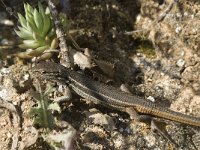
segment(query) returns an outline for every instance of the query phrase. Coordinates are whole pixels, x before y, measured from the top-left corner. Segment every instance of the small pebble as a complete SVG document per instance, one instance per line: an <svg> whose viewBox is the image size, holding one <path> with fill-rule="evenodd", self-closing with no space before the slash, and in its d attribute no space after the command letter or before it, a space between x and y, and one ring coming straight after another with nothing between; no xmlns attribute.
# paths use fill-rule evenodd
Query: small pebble
<svg viewBox="0 0 200 150"><path fill-rule="evenodd" d="M10 73L10 69L8 68L2 68L0 71L1 73L5 74L9 74Z"/></svg>
<svg viewBox="0 0 200 150"><path fill-rule="evenodd" d="M9 39L3 39L1 42L2 45L13 45L14 43L13 42L8 40Z"/></svg>
<svg viewBox="0 0 200 150"><path fill-rule="evenodd" d="M177 27L175 30L175 31L177 34L181 32L182 28L181 27Z"/></svg>
<svg viewBox="0 0 200 150"><path fill-rule="evenodd" d="M179 18L181 18L183 16L179 13L178 13L175 15Z"/></svg>
<svg viewBox="0 0 200 150"><path fill-rule="evenodd" d="M185 61L183 59L179 59L176 64L178 67L183 67L185 65Z"/></svg>
<svg viewBox="0 0 200 150"><path fill-rule="evenodd" d="M188 16L188 12L184 12L184 16Z"/></svg>
<svg viewBox="0 0 200 150"><path fill-rule="evenodd" d="M24 77L25 82L27 80L28 80L30 75L29 74L25 74Z"/></svg>
<svg viewBox="0 0 200 150"><path fill-rule="evenodd" d="M193 13L191 16L191 19L194 19L195 15Z"/></svg>
<svg viewBox="0 0 200 150"><path fill-rule="evenodd" d="M4 19L0 21L0 25L1 24L9 26L13 26L14 25L13 21L6 19Z"/></svg>
<svg viewBox="0 0 200 150"><path fill-rule="evenodd" d="M19 104L17 102L13 102L13 105L17 106Z"/></svg>
<svg viewBox="0 0 200 150"><path fill-rule="evenodd" d="M12 136L12 135L9 131L7 134L7 138L9 138L9 140Z"/></svg>

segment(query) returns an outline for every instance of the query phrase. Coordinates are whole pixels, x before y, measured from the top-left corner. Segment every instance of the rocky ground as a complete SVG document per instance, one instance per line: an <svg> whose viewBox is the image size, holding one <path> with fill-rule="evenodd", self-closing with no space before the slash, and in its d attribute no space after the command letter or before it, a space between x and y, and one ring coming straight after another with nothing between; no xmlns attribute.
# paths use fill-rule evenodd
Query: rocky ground
<svg viewBox="0 0 200 150"><path fill-rule="evenodd" d="M176 2L172 0L128 0L124 1L118 0L110 0L106 1L94 0L86 0L78 1L70 1L70 10L69 14L70 22L70 33L81 48L88 48L95 59L101 62L105 62L109 69L103 70L92 68L92 73L94 78L110 84L117 87L125 83L130 89L132 93L145 98L175 111L197 117L200 117L200 48L199 40L200 22L200 4L198 0L180 0ZM173 149L196 150L200 149L200 131L199 127L189 126L165 120L160 120L166 123L166 129L171 138L178 146L178 148L170 141L157 132L151 130L144 124L131 121L129 116L125 113L118 111L99 105L94 105L90 102L75 95L70 103L60 103L61 110L61 114L56 114L63 121L67 122L67 127L73 129L71 141L71 149L87 149L100 150L104 149L153 150ZM21 50L17 47L20 41L13 30L17 25L17 21L15 17L10 16L3 5L0 5L0 21L0 98L12 105L6 105L1 102L0 117L0 149L10 149L13 141L16 139L15 135L19 135L18 145L22 148L27 147L26 149L50 149L50 145L43 141L40 134L43 130L32 127L32 119L29 117L28 112L35 102L28 92L33 88L33 82L29 70L32 64L30 60L23 60L16 58L14 54ZM17 1L13 0L8 4L12 8L22 11L23 6L19 4L15 5ZM72 45L69 40L68 45ZM50 98L55 98L50 94Z"/></svg>

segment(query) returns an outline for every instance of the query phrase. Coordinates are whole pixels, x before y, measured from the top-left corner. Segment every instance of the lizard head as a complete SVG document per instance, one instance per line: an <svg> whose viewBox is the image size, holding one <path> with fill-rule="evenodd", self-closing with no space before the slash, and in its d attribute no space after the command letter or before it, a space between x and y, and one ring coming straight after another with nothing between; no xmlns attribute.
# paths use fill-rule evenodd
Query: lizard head
<svg viewBox="0 0 200 150"><path fill-rule="evenodd" d="M46 78L56 78L61 76L65 76L67 77L66 71L63 71L67 69L67 68L59 64L52 62L41 62L37 64L36 63L36 67L35 65L30 71L30 74L39 74L45 77Z"/></svg>

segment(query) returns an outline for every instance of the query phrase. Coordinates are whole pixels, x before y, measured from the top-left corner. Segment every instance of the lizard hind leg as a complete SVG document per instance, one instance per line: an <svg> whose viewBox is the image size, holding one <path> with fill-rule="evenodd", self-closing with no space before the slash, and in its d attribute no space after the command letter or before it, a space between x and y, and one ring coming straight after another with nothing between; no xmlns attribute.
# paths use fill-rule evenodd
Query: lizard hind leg
<svg viewBox="0 0 200 150"><path fill-rule="evenodd" d="M138 113L135 109L131 107L124 108L127 110L125 110L130 116L131 120L133 120L137 122L142 122L150 126L151 125L151 121L154 119L149 115L142 115L138 114Z"/></svg>
<svg viewBox="0 0 200 150"><path fill-rule="evenodd" d="M131 120L133 120L137 122L141 122L144 123L150 127L152 131L156 131L162 136L167 139L177 148L179 147L178 145L171 137L168 133L166 129L166 123L154 120L152 116L148 115L142 115L138 114L138 113L134 108L128 107L127 107L125 111L130 115Z"/></svg>

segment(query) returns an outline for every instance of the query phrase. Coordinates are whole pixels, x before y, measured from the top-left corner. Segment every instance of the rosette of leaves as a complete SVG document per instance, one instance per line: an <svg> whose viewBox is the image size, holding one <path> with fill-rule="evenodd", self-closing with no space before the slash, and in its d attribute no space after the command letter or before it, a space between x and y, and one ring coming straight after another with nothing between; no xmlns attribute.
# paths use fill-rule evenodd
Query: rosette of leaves
<svg viewBox="0 0 200 150"><path fill-rule="evenodd" d="M55 50L58 46L58 39L57 41L55 30L49 9L48 6L45 10L41 4L42 3L38 3L38 11L37 9L32 7L27 3L28 4L24 4L25 14L25 16L21 15L23 14L18 13L18 16L19 22L21 26L17 26L19 30L15 30L16 34L21 38L23 39L23 44L18 45L21 48L26 49L26 52L19 53L18 56L24 58L29 58L36 57L40 56L40 58L48 58L52 55L49 51L48 53L47 50Z"/></svg>

